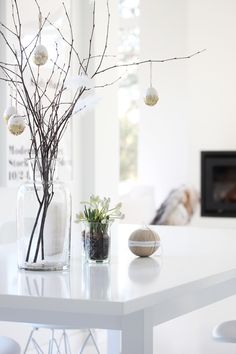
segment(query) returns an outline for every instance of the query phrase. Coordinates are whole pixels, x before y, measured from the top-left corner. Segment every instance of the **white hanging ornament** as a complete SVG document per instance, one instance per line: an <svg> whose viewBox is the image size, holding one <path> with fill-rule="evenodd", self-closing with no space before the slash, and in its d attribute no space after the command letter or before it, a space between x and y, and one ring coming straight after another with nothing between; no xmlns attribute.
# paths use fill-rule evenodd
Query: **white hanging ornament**
<svg viewBox="0 0 236 354"><path fill-rule="evenodd" d="M156 89L153 87L151 86L147 89L146 94L144 98L144 101L146 105L153 106L157 103L159 99Z"/></svg>
<svg viewBox="0 0 236 354"><path fill-rule="evenodd" d="M33 56L33 60L36 65L40 66L45 65L48 59L48 51L46 47L44 45L40 44L35 48L35 50Z"/></svg>
<svg viewBox="0 0 236 354"><path fill-rule="evenodd" d="M144 101L146 105L153 106L157 103L159 99L158 94L156 90L152 85L152 62L150 62L150 86L146 91L146 93L144 97Z"/></svg>
<svg viewBox="0 0 236 354"><path fill-rule="evenodd" d="M3 117L6 123L8 123L9 118L13 115L17 114L17 111L15 106L11 105L9 106L5 109L5 110L3 114Z"/></svg>
<svg viewBox="0 0 236 354"><path fill-rule="evenodd" d="M33 58L34 63L38 66L40 66L45 65L48 59L48 52L47 48L43 45L42 46L41 41L42 25L42 14L40 11L39 16L39 43L36 47L34 51Z"/></svg>
<svg viewBox="0 0 236 354"><path fill-rule="evenodd" d="M16 114L10 117L8 121L8 128L10 132L14 135L19 135L23 133L25 129L26 126L24 117L20 116Z"/></svg>

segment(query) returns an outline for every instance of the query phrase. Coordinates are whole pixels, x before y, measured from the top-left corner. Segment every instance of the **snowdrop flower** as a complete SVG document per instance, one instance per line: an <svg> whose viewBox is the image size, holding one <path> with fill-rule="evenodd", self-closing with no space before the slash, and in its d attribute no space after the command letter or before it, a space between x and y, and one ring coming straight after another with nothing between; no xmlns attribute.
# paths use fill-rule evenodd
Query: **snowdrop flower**
<svg viewBox="0 0 236 354"><path fill-rule="evenodd" d="M75 222L85 221L92 222L97 222L103 224L107 224L108 222L112 222L116 219L122 219L124 218L124 214L122 214L120 210L123 204L119 203L113 208L110 208L110 204L111 200L110 198L100 198L99 196L91 195L89 201L85 202L81 202L81 204L84 204L84 210L78 214L77 213Z"/></svg>

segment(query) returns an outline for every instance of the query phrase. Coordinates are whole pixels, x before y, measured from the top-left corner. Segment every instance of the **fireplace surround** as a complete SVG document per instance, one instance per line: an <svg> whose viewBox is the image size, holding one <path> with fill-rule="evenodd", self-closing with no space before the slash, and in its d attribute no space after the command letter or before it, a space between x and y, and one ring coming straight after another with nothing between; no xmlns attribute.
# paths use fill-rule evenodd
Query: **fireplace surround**
<svg viewBox="0 0 236 354"><path fill-rule="evenodd" d="M236 217L236 151L202 151L201 154L201 216L220 217Z"/></svg>

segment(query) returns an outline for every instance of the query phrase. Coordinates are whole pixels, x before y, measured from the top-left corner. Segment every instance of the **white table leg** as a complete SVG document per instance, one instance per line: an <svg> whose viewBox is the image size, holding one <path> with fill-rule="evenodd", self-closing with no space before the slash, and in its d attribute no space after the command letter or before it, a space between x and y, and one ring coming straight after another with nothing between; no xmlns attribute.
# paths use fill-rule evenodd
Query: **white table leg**
<svg viewBox="0 0 236 354"><path fill-rule="evenodd" d="M116 330L109 330L107 334L107 353L110 354L110 353L115 354L120 354L121 352L121 332Z"/></svg>
<svg viewBox="0 0 236 354"><path fill-rule="evenodd" d="M153 354L153 328L151 318L145 311L141 311L124 317L122 336L122 354Z"/></svg>

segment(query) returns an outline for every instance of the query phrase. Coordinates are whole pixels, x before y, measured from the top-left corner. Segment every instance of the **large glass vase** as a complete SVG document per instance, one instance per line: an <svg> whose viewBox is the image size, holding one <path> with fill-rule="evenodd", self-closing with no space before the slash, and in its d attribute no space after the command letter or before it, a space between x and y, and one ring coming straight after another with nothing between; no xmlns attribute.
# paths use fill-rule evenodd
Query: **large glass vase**
<svg viewBox="0 0 236 354"><path fill-rule="evenodd" d="M54 165L48 163L49 168L44 167L44 162L37 162L29 160L29 180L19 187L17 199L17 226L18 248L18 265L20 269L35 270L64 270L69 268L71 236L71 197L66 185L57 179Z"/></svg>

